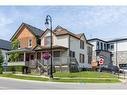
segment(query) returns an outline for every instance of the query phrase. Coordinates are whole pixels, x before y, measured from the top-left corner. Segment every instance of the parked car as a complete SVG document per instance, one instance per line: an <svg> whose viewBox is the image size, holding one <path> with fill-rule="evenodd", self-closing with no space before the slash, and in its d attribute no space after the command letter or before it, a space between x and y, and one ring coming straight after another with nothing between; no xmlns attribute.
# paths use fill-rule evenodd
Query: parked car
<svg viewBox="0 0 127 95"><path fill-rule="evenodd" d="M114 74L119 72L119 70L118 66L116 66L112 64L104 64L100 66L99 69L100 72L110 72Z"/></svg>
<svg viewBox="0 0 127 95"><path fill-rule="evenodd" d="M119 64L120 72L123 73L127 73L127 64Z"/></svg>

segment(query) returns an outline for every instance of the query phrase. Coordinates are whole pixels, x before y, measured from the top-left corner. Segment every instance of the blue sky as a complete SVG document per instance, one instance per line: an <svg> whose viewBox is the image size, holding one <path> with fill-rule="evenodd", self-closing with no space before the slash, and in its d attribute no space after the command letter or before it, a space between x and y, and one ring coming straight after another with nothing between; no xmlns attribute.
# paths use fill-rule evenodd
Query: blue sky
<svg viewBox="0 0 127 95"><path fill-rule="evenodd" d="M9 40L18 28L22 22L25 22L41 29L45 30L45 25L44 27L45 20L45 16L48 14L52 16L53 21L53 25L54 29L57 25L59 25L67 29L72 32L77 34L80 33L85 33L87 39L93 38L110 39L118 38L127 37L127 6L1 6L0 9L0 39L2 39Z"/></svg>

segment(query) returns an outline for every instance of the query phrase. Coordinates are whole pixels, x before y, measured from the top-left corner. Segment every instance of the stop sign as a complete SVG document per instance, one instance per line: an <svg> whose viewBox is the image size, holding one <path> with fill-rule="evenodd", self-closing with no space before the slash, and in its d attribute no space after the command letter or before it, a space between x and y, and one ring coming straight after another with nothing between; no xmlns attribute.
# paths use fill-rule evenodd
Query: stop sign
<svg viewBox="0 0 127 95"><path fill-rule="evenodd" d="M99 64L104 64L104 59L102 58L99 59Z"/></svg>

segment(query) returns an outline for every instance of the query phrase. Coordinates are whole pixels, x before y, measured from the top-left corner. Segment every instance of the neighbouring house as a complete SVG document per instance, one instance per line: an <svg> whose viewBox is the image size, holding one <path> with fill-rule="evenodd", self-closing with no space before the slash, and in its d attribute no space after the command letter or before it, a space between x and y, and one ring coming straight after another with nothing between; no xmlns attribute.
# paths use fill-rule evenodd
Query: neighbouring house
<svg viewBox="0 0 127 95"><path fill-rule="evenodd" d="M60 26L58 26L53 30L52 35L52 50L53 56L52 54L53 65L55 68L55 70L64 71L79 71L86 67L89 67L91 62L92 57L91 50L93 45L90 44L87 40L84 33L79 34L75 34ZM47 29L44 31L35 27L32 26L25 23L22 23L21 25L13 36L12 35L11 41L15 40L16 38L19 42L19 46L17 49L9 51L8 54L14 52L20 52L21 55L17 62L8 62L8 65L11 66L20 65L33 69L35 68L39 70L42 69L45 69L45 66L50 64L50 58L48 61L43 58L44 53L47 52L50 54L50 45L51 37L50 33L51 33L49 29ZM44 71L46 70L42 70Z"/></svg>
<svg viewBox="0 0 127 95"><path fill-rule="evenodd" d="M11 50L11 42L4 40L0 39L0 48L2 51L2 53L4 57L4 61L5 63L7 59L6 54L7 51Z"/></svg>
<svg viewBox="0 0 127 95"><path fill-rule="evenodd" d="M100 65L98 64L99 62L99 58L102 57L103 57L104 61L104 64L108 64L112 63L112 52L110 51L112 48L111 44L107 41L102 40L97 38L92 38L94 39L90 39L87 41L93 45L92 52L93 52L92 55L92 60L93 64L95 62L97 62L97 65Z"/></svg>
<svg viewBox="0 0 127 95"><path fill-rule="evenodd" d="M121 64L127 64L127 38L122 38L118 39L115 39L107 41L110 43L111 50L109 51L111 51L113 56L112 57L113 64L120 66L118 65Z"/></svg>

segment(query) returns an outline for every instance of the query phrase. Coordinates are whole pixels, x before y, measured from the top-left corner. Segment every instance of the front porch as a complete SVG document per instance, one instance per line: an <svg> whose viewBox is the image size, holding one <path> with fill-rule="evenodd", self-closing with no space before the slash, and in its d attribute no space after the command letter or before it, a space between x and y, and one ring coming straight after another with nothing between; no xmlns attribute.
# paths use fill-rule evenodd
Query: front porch
<svg viewBox="0 0 127 95"><path fill-rule="evenodd" d="M50 60L46 60L43 58L43 54L48 51L49 51L50 54L50 49L48 48L43 48L39 49L41 48L37 49L37 48L33 50L35 51L28 49L22 49L21 51L21 49L9 51L8 54L9 56L9 53L16 52L20 52L20 56L17 60L17 61L14 62L8 61L8 66L21 66L29 68L32 70L35 69L40 69L40 71L43 67L43 71L47 71L49 66L50 66L51 58L48 59ZM66 48L60 47L62 48L55 48L57 47L53 48L52 52L52 56L53 68L54 66L55 70L60 71L71 71L69 70L70 68L69 69L71 63L72 66L72 64L76 64L77 67L78 64L75 58L69 57L68 54L68 49Z"/></svg>

